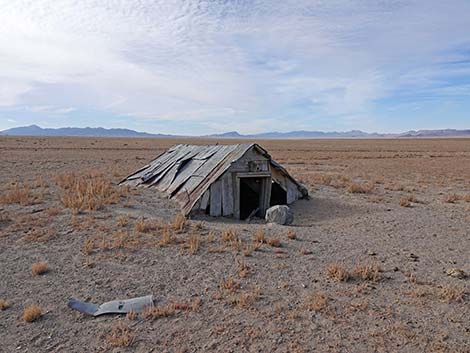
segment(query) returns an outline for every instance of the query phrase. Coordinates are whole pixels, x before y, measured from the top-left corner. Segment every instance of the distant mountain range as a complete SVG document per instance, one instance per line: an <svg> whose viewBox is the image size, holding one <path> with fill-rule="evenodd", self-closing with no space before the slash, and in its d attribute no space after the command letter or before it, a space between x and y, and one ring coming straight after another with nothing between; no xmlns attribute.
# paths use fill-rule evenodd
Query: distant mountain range
<svg viewBox="0 0 470 353"><path fill-rule="evenodd" d="M153 134L126 129L107 129L99 127L95 128L86 127L86 128L67 127L63 128L42 128L36 125L30 125L32 126L18 127L0 131L0 135L27 136L60 136L83 137L138 137L143 138L150 137L148 138L163 137L174 137L171 135L157 134Z"/></svg>
<svg viewBox="0 0 470 353"><path fill-rule="evenodd" d="M258 139L304 139L327 138L420 138L443 137L470 137L470 130L442 129L444 130L427 130L409 131L398 134L391 134L369 133L358 130L354 130L343 132L299 131L283 132L271 132L243 135L235 131L219 134L208 135L199 137L211 138ZM69 127L53 129L54 128L42 128L36 125L30 125L32 126L18 127L0 131L0 135L27 136L60 136L83 137L117 137L160 138L183 137L183 136L160 134L153 134L126 129L119 129L91 128L90 127L82 128Z"/></svg>

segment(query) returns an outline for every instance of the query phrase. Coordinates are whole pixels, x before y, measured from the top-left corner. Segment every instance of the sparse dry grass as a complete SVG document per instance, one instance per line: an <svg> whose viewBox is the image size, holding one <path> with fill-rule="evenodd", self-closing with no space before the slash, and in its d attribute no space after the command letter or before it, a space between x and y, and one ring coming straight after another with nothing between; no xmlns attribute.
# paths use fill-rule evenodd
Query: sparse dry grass
<svg viewBox="0 0 470 353"><path fill-rule="evenodd" d="M138 316L138 314L134 311L130 311L126 314L126 318L131 321L133 321L137 320Z"/></svg>
<svg viewBox="0 0 470 353"><path fill-rule="evenodd" d="M26 184L16 184L11 190L7 190L0 194L0 204L19 204L22 206L27 206L36 204L42 202L42 195L33 193L30 186Z"/></svg>
<svg viewBox="0 0 470 353"><path fill-rule="evenodd" d="M242 291L235 295L231 295L227 300L229 304L235 305L241 308L246 308L250 306L254 303L260 298L260 294L261 292L259 287L255 287L255 288L246 291Z"/></svg>
<svg viewBox="0 0 470 353"><path fill-rule="evenodd" d="M110 334L106 336L106 340L108 344L112 347L128 347L132 345L135 339L134 335L131 332L128 326L124 325L121 321L113 327Z"/></svg>
<svg viewBox="0 0 470 353"><path fill-rule="evenodd" d="M219 288L233 293L237 291L240 287L240 283L231 276L229 276L229 277L225 279L225 278L220 281Z"/></svg>
<svg viewBox="0 0 470 353"><path fill-rule="evenodd" d="M10 306L9 302L8 301L4 299L0 299L0 311L3 311L9 308Z"/></svg>
<svg viewBox="0 0 470 353"><path fill-rule="evenodd" d="M103 174L93 171L84 173L73 173L69 172L60 174L54 178L57 185L61 190L60 200L65 207L70 209L75 214L85 211L95 211L101 209L106 205L115 203L120 200L122 189L114 188L109 180Z"/></svg>
<svg viewBox="0 0 470 353"><path fill-rule="evenodd" d="M82 252L87 255L89 255L93 252L95 245L94 239L90 238L86 238L84 243L82 247Z"/></svg>
<svg viewBox="0 0 470 353"><path fill-rule="evenodd" d="M465 293L465 288L454 285L446 285L442 287L441 287L439 291L439 294L440 298L450 303L453 302L463 302L465 299L466 291Z"/></svg>
<svg viewBox="0 0 470 353"><path fill-rule="evenodd" d="M33 274L36 275L42 275L48 272L48 263L46 262L39 262L33 264L31 269Z"/></svg>
<svg viewBox="0 0 470 353"><path fill-rule="evenodd" d="M36 305L30 305L24 309L22 317L24 321L30 323L35 321L39 319L42 315L42 310L40 306Z"/></svg>
<svg viewBox="0 0 470 353"><path fill-rule="evenodd" d="M314 293L307 296L304 301L304 305L307 310L317 312L325 311L328 307L328 303L329 299L327 295L324 293Z"/></svg>
<svg viewBox="0 0 470 353"><path fill-rule="evenodd" d="M145 219L144 217L140 217L135 221L134 226L135 231L142 233L147 233L155 231L163 227L162 222L161 220L149 219ZM120 227L124 227L128 224L126 223L125 222L126 218L120 220ZM127 219L128 221L128 216Z"/></svg>

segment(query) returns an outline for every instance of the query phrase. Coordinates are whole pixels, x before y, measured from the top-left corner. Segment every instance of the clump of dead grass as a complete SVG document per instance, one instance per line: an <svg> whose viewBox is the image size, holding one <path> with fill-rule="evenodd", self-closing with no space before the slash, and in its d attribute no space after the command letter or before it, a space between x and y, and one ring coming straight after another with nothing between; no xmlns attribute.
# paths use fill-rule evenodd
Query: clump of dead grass
<svg viewBox="0 0 470 353"><path fill-rule="evenodd" d="M278 248L282 247L282 244L279 238L275 237L271 237L267 239L267 244L273 247Z"/></svg>
<svg viewBox="0 0 470 353"><path fill-rule="evenodd" d="M0 311L3 311L9 308L10 306L9 302L8 301L4 299L0 299Z"/></svg>
<svg viewBox="0 0 470 353"><path fill-rule="evenodd" d="M48 263L46 262L39 262L33 264L31 269L33 274L36 275L42 275L48 272Z"/></svg>
<svg viewBox="0 0 470 353"><path fill-rule="evenodd" d="M201 236L198 234L192 234L188 237L187 242L187 247L188 251L190 254L194 254L199 250L201 242Z"/></svg>
<svg viewBox="0 0 470 353"><path fill-rule="evenodd" d="M399 202L400 206L405 207L411 207L413 202L415 202L415 198L411 196L405 196L401 197Z"/></svg>
<svg viewBox="0 0 470 353"><path fill-rule="evenodd" d="M357 278L361 280L366 280L376 282L380 280L381 276L380 274L381 270L378 264L376 263L369 263L367 264L357 264L354 269L353 271L353 275Z"/></svg>
<svg viewBox="0 0 470 353"><path fill-rule="evenodd" d="M121 189L114 188L109 180L101 173L92 171L84 173L78 173L68 172L57 175L54 179L57 185L61 190L60 200L65 207L70 209L73 213L77 214L83 211L94 211L102 209L106 205L116 203L121 198Z"/></svg>
<svg viewBox="0 0 470 353"><path fill-rule="evenodd" d="M22 317L24 321L30 323L35 321L39 319L42 315L42 310L40 306L36 305L30 305L24 309Z"/></svg>
<svg viewBox="0 0 470 353"><path fill-rule="evenodd" d="M118 216L116 219L117 226L122 228L126 227L129 223L129 216L125 215L120 215L122 216Z"/></svg>
<svg viewBox="0 0 470 353"><path fill-rule="evenodd" d="M58 215L60 213L60 209L56 207L50 207L45 210L46 214L50 217L54 217Z"/></svg>
<svg viewBox="0 0 470 353"><path fill-rule="evenodd" d="M226 229L222 232L221 239L223 242L227 242L229 243L237 240L238 238L238 237L234 229L233 228L230 228Z"/></svg>
<svg viewBox="0 0 470 353"><path fill-rule="evenodd" d="M135 221L134 225L134 229L138 232L143 233L148 233L152 231L154 231L160 228L160 225L158 221L153 219L145 219L144 217L140 217ZM124 222L121 218L121 224L125 223ZM121 225L122 228L126 225Z"/></svg>
<svg viewBox="0 0 470 353"><path fill-rule="evenodd" d="M113 327L110 334L106 336L106 340L110 346L115 347L128 347L132 345L135 339L134 335L131 332L128 326L124 325L121 321Z"/></svg>
<svg viewBox="0 0 470 353"><path fill-rule="evenodd" d="M450 194L446 195L443 201L446 203L452 203L452 204L457 202L460 198L458 194L452 193L454 194Z"/></svg>
<svg viewBox="0 0 470 353"><path fill-rule="evenodd" d="M327 276L332 279L339 282L345 282L349 280L351 276L347 269L346 269L344 265L336 263L337 264L332 264L328 266L327 271Z"/></svg>
<svg viewBox="0 0 470 353"><path fill-rule="evenodd" d="M262 244L266 242L266 237L265 232L262 228L258 228L252 235L253 242L260 244Z"/></svg>
<svg viewBox="0 0 470 353"><path fill-rule="evenodd" d="M374 262L369 263L360 263L356 264L352 270L349 270L342 264L337 263L329 265L327 269L327 276L332 279L339 282L346 282L349 280L354 279L362 281L371 281L376 282L381 279L380 271L381 272L380 266Z"/></svg>
<svg viewBox="0 0 470 353"><path fill-rule="evenodd" d="M292 240L298 239L297 238L297 236L294 230L290 229L289 229L286 234L287 238L291 239Z"/></svg>
<svg viewBox="0 0 470 353"><path fill-rule="evenodd" d="M186 311L196 311L202 305L202 300L198 297L191 301L174 301L164 304L149 307L142 313L142 317L146 320L155 320L160 318L164 318L174 316L179 312Z"/></svg>
<svg viewBox="0 0 470 353"><path fill-rule="evenodd" d="M181 214L177 214L173 219L171 223L172 228L177 232L182 232L184 231L187 224L187 220L185 216L184 215L180 213Z"/></svg>
<svg viewBox="0 0 470 353"><path fill-rule="evenodd" d="M370 182L360 183L355 182L351 182L347 187L346 190L350 193L359 193L363 194L370 193L374 190L374 184Z"/></svg>
<svg viewBox="0 0 470 353"><path fill-rule="evenodd" d="M161 246L166 246L172 243L173 241L173 235L170 226L165 226L162 231L162 234L160 240L158 244Z"/></svg>

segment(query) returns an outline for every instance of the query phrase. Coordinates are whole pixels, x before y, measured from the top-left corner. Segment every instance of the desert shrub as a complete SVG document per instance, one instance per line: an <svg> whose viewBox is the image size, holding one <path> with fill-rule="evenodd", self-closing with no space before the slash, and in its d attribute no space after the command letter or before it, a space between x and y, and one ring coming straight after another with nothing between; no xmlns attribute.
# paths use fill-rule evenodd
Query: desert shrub
<svg viewBox="0 0 470 353"><path fill-rule="evenodd" d="M25 322L33 322L39 319L42 315L42 309L37 305L31 305L24 309L22 317Z"/></svg>
<svg viewBox="0 0 470 353"><path fill-rule="evenodd" d="M48 270L48 266L47 262L39 262L33 264L31 269L33 274L36 275L40 275L45 274Z"/></svg>
<svg viewBox="0 0 470 353"><path fill-rule="evenodd" d="M103 174L95 172L77 173L68 172L57 175L54 179L61 190L60 200L65 207L70 209L75 213L79 213L86 210L93 211L101 209L106 205L116 203L120 198L121 194L119 189L113 187L111 183Z"/></svg>

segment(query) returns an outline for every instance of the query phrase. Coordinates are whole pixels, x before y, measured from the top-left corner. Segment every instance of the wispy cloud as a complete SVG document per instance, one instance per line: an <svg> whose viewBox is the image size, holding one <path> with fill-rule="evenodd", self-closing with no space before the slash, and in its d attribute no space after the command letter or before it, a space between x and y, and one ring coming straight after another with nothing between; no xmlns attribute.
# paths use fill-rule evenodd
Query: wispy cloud
<svg viewBox="0 0 470 353"><path fill-rule="evenodd" d="M83 110L104 111L107 119L102 125L110 124L109 115L128 116L130 125L135 118L152 130L152 122L170 122L166 132L174 132L178 123L184 122L212 131L222 131L228 128L251 132L273 128L288 129L294 125L315 128L344 128L354 122L359 129L381 128L379 109L385 100L391 108L395 95L418 100L425 94L444 95L448 98L466 93L470 82L470 35L467 29L470 22L470 4L467 0L439 1L349 1L273 0L226 2L183 1L39 0L0 1L0 108L33 107L32 112L46 114L68 114Z"/></svg>

